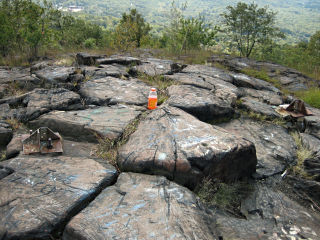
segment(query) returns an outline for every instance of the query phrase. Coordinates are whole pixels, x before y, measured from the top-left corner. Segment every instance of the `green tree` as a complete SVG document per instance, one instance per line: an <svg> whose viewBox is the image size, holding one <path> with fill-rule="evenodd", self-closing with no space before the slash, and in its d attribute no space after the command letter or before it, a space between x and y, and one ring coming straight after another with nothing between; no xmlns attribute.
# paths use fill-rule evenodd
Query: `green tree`
<svg viewBox="0 0 320 240"><path fill-rule="evenodd" d="M171 7L171 19L170 26L167 28L166 33L162 39L167 41L167 44L172 51L178 52L190 50L195 49L199 49L206 46L211 46L215 44L214 38L215 38L217 31L212 28L211 24L205 22L204 17L200 16L196 18L192 17L191 18L187 18L183 15L183 11L187 8L187 4L185 3L180 6L175 5L177 4L173 0Z"/></svg>
<svg viewBox="0 0 320 240"><path fill-rule="evenodd" d="M313 35L311 36L308 45L308 49L311 55L315 56L318 60L319 61L320 59L320 31L318 31ZM319 62L317 63L320 64Z"/></svg>
<svg viewBox="0 0 320 240"><path fill-rule="evenodd" d="M242 2L238 2L238 3L235 7L231 6L227 6L227 11L222 14L223 22L225 28L223 30L231 40L232 42L236 44L241 56L249 57L253 50L255 46L270 43L273 39L278 38L284 38L284 34L275 26L275 21L276 13L271 10L266 6L262 8L258 8L256 4L252 3L248 5Z"/></svg>
<svg viewBox="0 0 320 240"><path fill-rule="evenodd" d="M128 49L126 48L133 47L140 47L141 45L142 39L148 35L151 29L150 25L149 24L145 22L144 18L138 13L136 9L131 9L130 13L129 14L125 13L123 13L120 22L117 26L115 32L115 45L121 48Z"/></svg>

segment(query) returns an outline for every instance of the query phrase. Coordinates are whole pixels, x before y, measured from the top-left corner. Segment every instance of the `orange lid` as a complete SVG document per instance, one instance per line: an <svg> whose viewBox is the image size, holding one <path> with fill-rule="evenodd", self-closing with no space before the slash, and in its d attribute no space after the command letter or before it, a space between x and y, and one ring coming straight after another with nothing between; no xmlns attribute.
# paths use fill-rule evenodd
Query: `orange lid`
<svg viewBox="0 0 320 240"><path fill-rule="evenodd" d="M156 91L156 88L151 88L151 91L154 91L152 92Z"/></svg>

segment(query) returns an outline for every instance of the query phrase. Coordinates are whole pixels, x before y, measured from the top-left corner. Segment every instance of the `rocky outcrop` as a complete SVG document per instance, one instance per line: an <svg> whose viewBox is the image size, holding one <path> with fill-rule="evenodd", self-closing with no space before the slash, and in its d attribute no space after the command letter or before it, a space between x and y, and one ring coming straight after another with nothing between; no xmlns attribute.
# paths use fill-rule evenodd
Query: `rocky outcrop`
<svg viewBox="0 0 320 240"><path fill-rule="evenodd" d="M256 113L266 117L266 119L270 119L281 118L281 115L276 112L274 107L265 103L258 101L255 100L255 99L247 97L243 97L245 98L241 98L240 102L239 107L244 109L247 111Z"/></svg>
<svg viewBox="0 0 320 240"><path fill-rule="evenodd" d="M314 115L304 117L306 124L306 133L308 133L320 139L320 110L315 108L309 108L313 114Z"/></svg>
<svg viewBox="0 0 320 240"><path fill-rule="evenodd" d="M85 99L87 103L91 104L102 105L112 105L120 103L139 105L147 105L147 100L148 94L151 88L143 82L137 79L133 79L125 80L120 79L111 77L107 77L94 80L87 81L82 85L79 94Z"/></svg>
<svg viewBox="0 0 320 240"><path fill-rule="evenodd" d="M30 74L30 69L28 68L12 68L0 67L0 85L5 87L2 92L3 92L3 97L7 92L8 88L14 88L18 89L31 90L37 87L40 87L41 81L40 79L35 76Z"/></svg>
<svg viewBox="0 0 320 240"><path fill-rule="evenodd" d="M77 63L80 65L89 65L87 66L93 65L95 64L97 59L102 58L106 57L104 56L106 55L99 55L84 53L77 53L76 58Z"/></svg>
<svg viewBox="0 0 320 240"><path fill-rule="evenodd" d="M138 108L133 106L131 107L123 105L118 105L110 107L102 107L91 109L76 111L54 111L44 115L33 121L31 121L29 125L33 128L43 127L44 126L48 127L54 131L59 133L66 138L81 141L97 142L97 138L109 138L110 140L114 140L120 137L126 126L140 114L141 110Z"/></svg>
<svg viewBox="0 0 320 240"><path fill-rule="evenodd" d="M320 235L320 232L318 227L319 217L293 201L289 199L286 195L263 184L257 184L254 191L245 199L242 201L241 210L246 219L237 219L226 215L222 216L218 213L216 218L219 234L224 239L318 239Z"/></svg>
<svg viewBox="0 0 320 240"><path fill-rule="evenodd" d="M129 77L129 75L127 71L127 67L122 65L117 64L113 64L111 65L99 65L98 67L92 66L83 67L83 72L86 78L91 80L92 79L96 79L103 78L109 76L117 78Z"/></svg>
<svg viewBox="0 0 320 240"><path fill-rule="evenodd" d="M16 97L12 97L0 100L1 103L0 108L0 116L6 119L15 118L23 122L26 122L34 119L45 113L49 112L53 110L68 110L83 109L84 106L81 103L80 97L77 93L61 88L57 88L53 89L36 89L30 92Z"/></svg>
<svg viewBox="0 0 320 240"><path fill-rule="evenodd" d="M197 74L211 77L225 81L231 83L233 83L233 78L228 72L221 69L209 66L203 65L188 65L188 66L184 68L181 72L184 73L193 74Z"/></svg>
<svg viewBox="0 0 320 240"><path fill-rule="evenodd" d="M239 90L239 95L242 97L248 97L253 98L256 100L272 105L278 106L284 103L284 100L282 96L272 91L261 90L257 90L250 88L246 88L240 87Z"/></svg>
<svg viewBox="0 0 320 240"><path fill-rule="evenodd" d="M269 91L276 93L280 95L280 90L273 86L272 84L262 80L256 78L250 77L244 74L232 74L233 80L232 82L235 86L239 87L250 88L258 90L262 90Z"/></svg>
<svg viewBox="0 0 320 240"><path fill-rule="evenodd" d="M131 135L128 142L119 149L118 163L121 170L162 175L192 189L201 181L204 176L208 176L219 178L225 181L233 181L240 178L248 177L255 172L256 158L254 145L249 141L231 134L218 127L212 126L202 122L181 110L171 107L162 107L157 110L152 112L138 127L137 131Z"/></svg>
<svg viewBox="0 0 320 240"><path fill-rule="evenodd" d="M196 87L188 85L173 85L168 88L168 93L170 97L167 102L170 106L179 108L195 116L203 121L208 121L224 117L224 118L228 117L231 118L234 113L232 98L230 101L230 95L226 95L224 99L222 97L216 96L214 91Z"/></svg>
<svg viewBox="0 0 320 240"><path fill-rule="evenodd" d="M61 87L66 88L72 90L76 88L84 79L84 77L82 73L81 75L81 70L79 68L78 70L73 67L63 67L51 66L37 71L34 73L42 82L41 86L45 88Z"/></svg>
<svg viewBox="0 0 320 240"><path fill-rule="evenodd" d="M86 158L82 158L59 156L61 157L20 157L0 163L2 167L13 169L14 172L0 180L0 228L4 233L3 239L49 239L57 236L63 229L66 223L76 214L104 188L114 182L117 174L115 168L109 165L108 168L104 168L98 163L93 160Z"/></svg>
<svg viewBox="0 0 320 240"><path fill-rule="evenodd" d="M238 136L242 136L255 144L258 162L257 165L257 178L262 178L281 173L289 166L296 164L296 145L293 139L286 129L280 126L268 123L258 122L254 120L240 118L240 119L229 121L231 122L220 124L219 126L232 133Z"/></svg>
<svg viewBox="0 0 320 240"><path fill-rule="evenodd" d="M89 206L71 220L64 232L62 240L81 239L85 240L92 239L98 240L115 239L199 239L205 240L218 239L216 233L215 225L213 219L206 213L205 209L191 191L175 183L168 181L165 177L145 175L133 173L122 173L119 177L116 185L105 189Z"/></svg>
<svg viewBox="0 0 320 240"><path fill-rule="evenodd" d="M253 69L257 71L262 71L266 73L269 77L278 80L282 87L291 91L295 91L306 90L309 84L313 84L320 85L315 80L308 77L304 75L296 70L276 64L268 62L256 61L252 59L244 58L237 57L237 58L227 55L222 56L214 55L209 61L213 63L218 63L223 65L233 71L240 72L246 69Z"/></svg>
<svg viewBox="0 0 320 240"><path fill-rule="evenodd" d="M180 72L185 66L185 65L178 64L173 62L174 61L151 58L148 58L140 64L131 68L130 71L132 74L141 73L148 74L146 75L152 76L161 75L172 74L176 72Z"/></svg>

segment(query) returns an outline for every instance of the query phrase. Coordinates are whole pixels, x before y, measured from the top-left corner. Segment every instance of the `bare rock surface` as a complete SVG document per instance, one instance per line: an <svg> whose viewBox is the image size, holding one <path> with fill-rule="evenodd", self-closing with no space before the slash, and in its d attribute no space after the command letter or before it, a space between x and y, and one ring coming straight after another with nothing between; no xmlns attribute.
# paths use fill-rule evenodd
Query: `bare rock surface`
<svg viewBox="0 0 320 240"><path fill-rule="evenodd" d="M246 88L240 87L239 90L241 97L248 97L253 98L257 100L268 104L277 106L283 104L284 102L282 96L272 91L261 90L257 90L250 88Z"/></svg>
<svg viewBox="0 0 320 240"><path fill-rule="evenodd" d="M101 137L103 138L107 137L112 140L116 139L120 136L127 125L141 113L140 108L134 107L135 106L115 105L117 106L106 107L102 107L91 109L76 111L54 111L47 114L43 115L37 119L30 122L30 127L36 128L44 126L48 127L54 131L59 133L67 138L77 140L75 141L97 142L97 137Z"/></svg>
<svg viewBox="0 0 320 240"><path fill-rule="evenodd" d="M41 82L40 79L30 74L30 68L12 68L0 67L0 85L4 85L8 87L8 86L15 87L22 89L32 90L33 89L40 86Z"/></svg>
<svg viewBox="0 0 320 240"><path fill-rule="evenodd" d="M220 235L225 239L315 239L319 239L320 234L319 225L319 216L310 211L291 200L284 194L264 184L255 184L255 190L241 203L241 210L246 219L238 219L227 216L218 215L217 218L218 232L220 229Z"/></svg>
<svg viewBox="0 0 320 240"><path fill-rule="evenodd" d="M129 77L129 75L127 71L127 67L122 65L117 64L114 64L110 65L100 65L99 67L91 66L86 67L82 68L85 76L86 77L91 79L95 79L102 78L109 76L113 77L120 78L124 76L127 77Z"/></svg>
<svg viewBox="0 0 320 240"><path fill-rule="evenodd" d="M215 55L211 57L211 62L215 63L219 63L227 67L233 71L239 72L245 69L253 69L257 71L263 71L271 78L278 80L282 87L287 89L291 91L295 91L306 90L310 84L314 84L315 86L319 86L316 80L310 78L294 69L286 67L276 64L268 62L256 61L252 59L236 57L236 58L228 55L220 56Z"/></svg>
<svg viewBox="0 0 320 240"><path fill-rule="evenodd" d="M203 177L209 175L227 181L232 181L244 177L248 177L255 172L256 158L254 145L249 141L231 134L223 129L202 122L183 111L173 107L162 107L152 112L138 127L137 131L131 135L128 142L119 149L118 165L124 171L129 171L152 174L163 175L179 183L192 189L200 182Z"/></svg>
<svg viewBox="0 0 320 240"><path fill-rule="evenodd" d="M102 58L107 57L104 55L93 54L85 53L77 53L76 58L77 63L80 65L88 65L88 66L96 64L96 60Z"/></svg>
<svg viewBox="0 0 320 240"><path fill-rule="evenodd" d="M137 79L133 79L125 80L111 77L102 78L93 80L86 82L81 86L80 93L81 96L86 99L86 102L90 104L103 105L111 105L119 103L131 104L136 105L146 105L147 103L150 87L143 82Z"/></svg>
<svg viewBox="0 0 320 240"><path fill-rule="evenodd" d="M83 105L81 104L80 97L77 93L61 88L57 88L53 89L36 89L28 93L15 97L3 99L1 101L3 104L0 105L0 116L5 119L15 118L23 122L26 122L34 119L45 113L49 112L53 110L68 110L83 109Z"/></svg>
<svg viewBox="0 0 320 240"><path fill-rule="evenodd" d="M306 122L306 133L308 133L320 139L320 109L312 108L309 107L309 108L313 114L314 115L304 117Z"/></svg>
<svg viewBox="0 0 320 240"><path fill-rule="evenodd" d="M216 94L221 93L221 94L225 93L226 96L231 96L228 98L236 98L239 94L238 88L232 84L226 81L220 79L220 78L208 76L203 74L189 73L176 73L172 75L166 75L165 77L172 80L176 81L180 84L189 85L210 90L215 90Z"/></svg>
<svg viewBox="0 0 320 240"><path fill-rule="evenodd" d="M0 146L5 146L10 142L13 135L13 131L11 127L11 125L6 122L2 120L0 122Z"/></svg>
<svg viewBox="0 0 320 240"><path fill-rule="evenodd" d="M173 85L167 89L170 97L167 102L170 106L179 108L195 116L203 121L208 121L219 118L224 117L230 117L234 114L234 110L232 106L233 102L229 99L230 95L226 95L224 99L222 96L216 96L214 90L209 90L188 85Z"/></svg>
<svg viewBox="0 0 320 240"><path fill-rule="evenodd" d="M103 188L113 183L118 172L110 164L108 168L105 168L95 161L88 158L81 158L61 156L53 157L29 157L25 156L16 158L0 163L1 167L11 168L14 172L0 180L0 229L5 232L3 239L51 239L58 236L69 219L85 207L87 203L93 199Z"/></svg>
<svg viewBox="0 0 320 240"><path fill-rule="evenodd" d="M86 240L93 239L97 240L118 239L197 239L206 240L217 239L214 221L207 214L204 208L192 192L185 188L160 176L155 176L132 173L122 173L119 177L116 185L107 188L85 209L71 220L64 232L62 240L81 239Z"/></svg>
<svg viewBox="0 0 320 240"><path fill-rule="evenodd" d="M268 119L282 118L281 117L281 115L276 112L274 107L265 103L261 102L249 97L243 97L245 98L241 98L241 102L240 106L250 112L252 112L260 114L264 116Z"/></svg>
<svg viewBox="0 0 320 240"><path fill-rule="evenodd" d="M275 92L275 93L280 94L280 90L273 86L272 84L262 80L256 78L250 77L244 74L240 74L234 73L233 75L232 73L233 81L234 82L232 82L235 86L240 87L250 88L258 90L263 90Z"/></svg>
<svg viewBox="0 0 320 240"><path fill-rule="evenodd" d="M294 164L296 161L296 145L293 139L286 129L277 125L267 123L257 122L254 120L241 118L239 119L233 120L227 123L220 124L219 126L234 134L245 138L254 143L257 153L258 164L257 165L257 177L266 177L281 173L289 166Z"/></svg>
<svg viewBox="0 0 320 240"><path fill-rule="evenodd" d="M172 74L176 72L180 72L184 67L185 66L174 62L170 60L166 60L151 58L147 58L147 59L143 61L140 65L132 67L130 72L138 72L146 74L150 76Z"/></svg>
<svg viewBox="0 0 320 240"><path fill-rule="evenodd" d="M139 65L141 64L141 60L137 58L133 57L125 56L121 56L116 55L112 56L103 58L100 58L95 61L96 63L102 65L100 64L108 65L112 64L129 65Z"/></svg>
<svg viewBox="0 0 320 240"><path fill-rule="evenodd" d="M208 76L215 78L220 79L227 82L232 83L233 83L233 77L227 72L221 69L214 67L203 65L188 65L188 66L184 68L181 72L183 73L187 73L198 74Z"/></svg>
<svg viewBox="0 0 320 240"><path fill-rule="evenodd" d="M45 88L62 87L73 90L74 89L84 80L84 76L80 73L81 71L80 69L78 70L73 67L64 67L54 66L50 66L45 68L44 68L35 72L34 74L42 81L41 86Z"/></svg>

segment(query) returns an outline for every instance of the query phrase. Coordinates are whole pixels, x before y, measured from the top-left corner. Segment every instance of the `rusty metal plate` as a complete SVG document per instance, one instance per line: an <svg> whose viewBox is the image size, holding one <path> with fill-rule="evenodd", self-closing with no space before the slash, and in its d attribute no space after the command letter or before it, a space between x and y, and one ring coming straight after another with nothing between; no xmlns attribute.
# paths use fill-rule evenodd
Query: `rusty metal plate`
<svg viewBox="0 0 320 240"><path fill-rule="evenodd" d="M61 153L63 152L62 143L62 139L59 133L55 133L50 129L46 127L41 127L35 131L28 135L28 134L23 135L22 138L23 149L23 153L27 155L37 153L45 154L48 153Z"/></svg>

